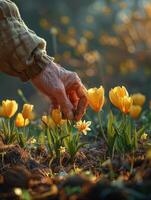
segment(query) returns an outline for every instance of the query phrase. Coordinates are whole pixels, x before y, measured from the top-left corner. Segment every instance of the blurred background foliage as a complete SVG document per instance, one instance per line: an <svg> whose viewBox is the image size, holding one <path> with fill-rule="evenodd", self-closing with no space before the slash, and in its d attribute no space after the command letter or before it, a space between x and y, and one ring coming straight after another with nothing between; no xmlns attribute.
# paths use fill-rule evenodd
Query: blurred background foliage
<svg viewBox="0 0 151 200"><path fill-rule="evenodd" d="M151 83L150 79L151 75L151 0L75 0L28 0L24 1L20 0L13 0L19 7L22 17L28 26L47 41L48 47L47 45L48 54L55 57L56 62L57 62L69 69L77 72L87 86L99 86L101 83L107 89L116 85L124 85L128 87L131 92L139 91L151 98ZM7 98L14 98L17 94L17 90L18 88L22 89L28 99L41 108L46 103L41 104L42 98L35 90L30 83L24 84L14 78L8 76L0 73L0 90L1 92L0 99Z"/></svg>

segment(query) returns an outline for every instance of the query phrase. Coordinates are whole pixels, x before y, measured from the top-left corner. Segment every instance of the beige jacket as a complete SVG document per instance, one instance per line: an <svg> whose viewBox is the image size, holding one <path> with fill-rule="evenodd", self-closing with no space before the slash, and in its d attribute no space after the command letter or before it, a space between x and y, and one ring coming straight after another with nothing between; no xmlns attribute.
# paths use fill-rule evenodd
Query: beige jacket
<svg viewBox="0 0 151 200"><path fill-rule="evenodd" d="M53 58L49 57L46 52L46 41L38 36L26 26L21 17L18 9L16 5L12 1L8 0L0 0L0 71L4 72L11 75L19 77L23 81L27 81L35 76L42 71L45 66L53 60Z"/></svg>

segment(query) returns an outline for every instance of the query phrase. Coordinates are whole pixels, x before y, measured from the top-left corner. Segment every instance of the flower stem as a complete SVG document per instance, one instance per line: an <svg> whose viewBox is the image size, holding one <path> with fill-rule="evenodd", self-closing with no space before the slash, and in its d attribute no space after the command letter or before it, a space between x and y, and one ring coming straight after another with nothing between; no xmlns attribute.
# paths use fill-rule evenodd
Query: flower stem
<svg viewBox="0 0 151 200"><path fill-rule="evenodd" d="M25 137L26 131L25 125L26 127L25 123L26 121L25 120L27 119L24 119L24 128L23 133Z"/></svg>
<svg viewBox="0 0 151 200"><path fill-rule="evenodd" d="M108 142L103 129L102 124L101 114L98 112L98 118L101 130L101 133L106 143L107 145L108 143Z"/></svg>
<svg viewBox="0 0 151 200"><path fill-rule="evenodd" d="M7 121L8 134L8 144L10 141L11 134L10 131L11 133L10 128L10 118L8 118Z"/></svg>

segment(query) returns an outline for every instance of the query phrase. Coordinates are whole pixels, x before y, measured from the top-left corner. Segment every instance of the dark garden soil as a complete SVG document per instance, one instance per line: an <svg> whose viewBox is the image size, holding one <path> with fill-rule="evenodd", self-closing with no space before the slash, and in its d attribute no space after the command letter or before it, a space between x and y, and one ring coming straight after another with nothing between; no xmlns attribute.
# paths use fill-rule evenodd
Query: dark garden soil
<svg viewBox="0 0 151 200"><path fill-rule="evenodd" d="M0 200L10 199L8 200L30 199L27 194L30 194L31 199L38 199L43 200L47 199L54 200L109 200L151 200L151 161L144 158L145 152L144 148L139 148L139 151L134 154L128 155L124 157L120 156L116 157L112 160L106 158L106 146L101 142L92 142L90 146L82 148L73 164L69 163L68 155L64 155L60 161L53 159L51 155L49 155L44 147L40 146L36 149L30 150L23 149L17 145L5 145L1 139L0 144ZM15 188L22 188L22 195L17 194ZM104 162L100 161L104 160Z"/></svg>

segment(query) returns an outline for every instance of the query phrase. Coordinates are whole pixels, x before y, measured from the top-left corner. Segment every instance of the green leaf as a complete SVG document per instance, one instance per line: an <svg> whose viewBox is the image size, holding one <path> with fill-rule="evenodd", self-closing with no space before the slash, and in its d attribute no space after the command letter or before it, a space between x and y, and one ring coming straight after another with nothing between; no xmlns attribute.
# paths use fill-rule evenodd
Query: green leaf
<svg viewBox="0 0 151 200"><path fill-rule="evenodd" d="M114 121L114 116L112 112L113 111L110 111L108 119L107 127L107 131L108 137L109 138L114 136L115 132L113 125Z"/></svg>
<svg viewBox="0 0 151 200"><path fill-rule="evenodd" d="M46 141L45 140L45 135L43 131L39 134L38 140L39 144L44 145Z"/></svg>
<svg viewBox="0 0 151 200"><path fill-rule="evenodd" d="M137 131L138 138L142 138L141 137L145 131L146 129L146 127L144 125L142 128Z"/></svg>
<svg viewBox="0 0 151 200"><path fill-rule="evenodd" d="M24 94L23 95L23 91L21 89L17 89L19 90L17 91L19 96L20 96L23 102L26 103L28 102Z"/></svg>

